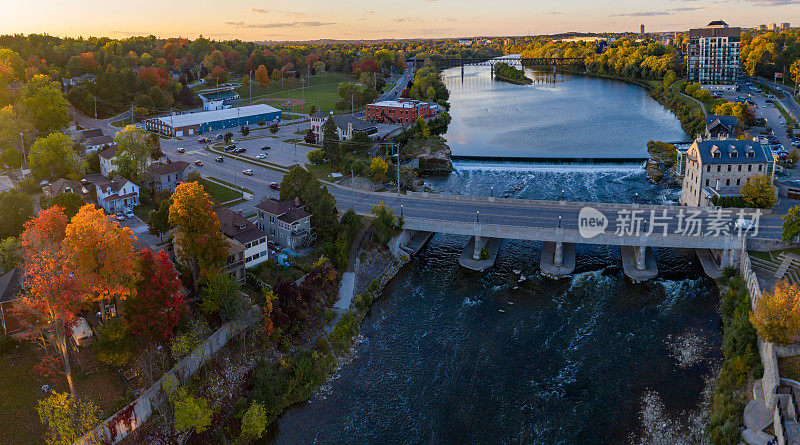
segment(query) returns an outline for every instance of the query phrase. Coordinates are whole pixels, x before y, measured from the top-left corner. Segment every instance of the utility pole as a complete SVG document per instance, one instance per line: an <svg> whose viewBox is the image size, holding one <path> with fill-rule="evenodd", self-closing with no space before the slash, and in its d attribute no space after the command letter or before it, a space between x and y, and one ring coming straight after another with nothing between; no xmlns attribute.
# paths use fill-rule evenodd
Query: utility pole
<svg viewBox="0 0 800 445"><path fill-rule="evenodd" d="M22 157L25 164L27 164L27 160L26 159L24 143L23 138L23 134L24 133L20 132L20 144Z"/></svg>
<svg viewBox="0 0 800 445"><path fill-rule="evenodd" d="M133 125L135 124L134 117L134 105L132 102L131 109L131 118L132 120L131 125Z"/></svg>
<svg viewBox="0 0 800 445"><path fill-rule="evenodd" d="M355 211L354 198L354 171L351 163L351 185L350 183L351 189L351 204L353 211Z"/></svg>
<svg viewBox="0 0 800 445"><path fill-rule="evenodd" d="M95 119L97 119L97 98L98 97L94 96L94 109Z"/></svg>
<svg viewBox="0 0 800 445"><path fill-rule="evenodd" d="M248 95L249 100L249 104L252 105L252 87L253 75L253 71L251 71L250 74L249 83L248 81L249 89L249 97Z"/></svg>
<svg viewBox="0 0 800 445"><path fill-rule="evenodd" d="M395 148L397 155L397 164L396 168L397 172L397 192L399 197L400 195L400 150L399 143L395 143Z"/></svg>

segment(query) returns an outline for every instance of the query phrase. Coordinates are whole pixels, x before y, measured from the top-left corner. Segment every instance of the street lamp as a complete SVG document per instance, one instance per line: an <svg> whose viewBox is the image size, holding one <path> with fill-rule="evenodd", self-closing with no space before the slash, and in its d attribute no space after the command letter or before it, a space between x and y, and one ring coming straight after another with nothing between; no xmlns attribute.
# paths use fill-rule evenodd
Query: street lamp
<svg viewBox="0 0 800 445"><path fill-rule="evenodd" d="M480 211L476 210L476 222L479 223L479 212Z"/></svg>
<svg viewBox="0 0 800 445"><path fill-rule="evenodd" d="M558 222L558 228L561 228L561 225L562 217L563 216L559 215Z"/></svg>
<svg viewBox="0 0 800 445"><path fill-rule="evenodd" d="M401 218L403 217L403 204L400 204L400 208Z"/></svg>
<svg viewBox="0 0 800 445"><path fill-rule="evenodd" d="M493 197L493 186L490 186L490 197Z"/></svg>

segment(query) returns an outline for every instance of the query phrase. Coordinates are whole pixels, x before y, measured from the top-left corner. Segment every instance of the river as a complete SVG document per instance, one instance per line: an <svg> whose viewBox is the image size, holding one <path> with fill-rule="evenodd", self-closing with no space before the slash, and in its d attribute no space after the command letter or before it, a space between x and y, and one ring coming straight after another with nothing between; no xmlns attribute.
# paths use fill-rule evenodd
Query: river
<svg viewBox="0 0 800 445"><path fill-rule="evenodd" d="M543 279L538 272L541 243L504 240L495 267L480 275L458 267L457 258L467 241L465 237L438 234L389 284L365 320L352 356L343 363L329 384L308 402L291 408L281 418L271 440L281 444L312 443L583 443L700 443L702 436L705 393L722 360L717 292L712 281L704 277L694 253L671 249L655 249L661 274L656 280L634 286L622 275L619 247L577 246L577 270L572 277L558 281ZM447 136L455 153L506 158L543 158L547 152L586 159L642 157L644 140L685 138L676 120L635 87L618 82L588 78L570 78L555 85L520 86L479 81L465 90L458 69L445 72L451 95L453 122ZM674 202L678 193L651 187L638 163L580 164L489 162L455 161L456 172L427 181L443 193L490 194L541 199L587 200L654 203ZM499 112L507 91L517 89L518 102L505 105L512 110L525 103L547 103L560 110L577 109L588 102L610 104L608 97L587 97L588 92L613 95L614 109L624 110L622 119L609 119L607 106L554 118L523 109L512 118ZM488 68L466 68L470 76L487 77ZM563 143L562 139L595 140L593 145ZM584 128L580 122L592 123L604 129ZM479 114L491 102L489 117Z"/></svg>

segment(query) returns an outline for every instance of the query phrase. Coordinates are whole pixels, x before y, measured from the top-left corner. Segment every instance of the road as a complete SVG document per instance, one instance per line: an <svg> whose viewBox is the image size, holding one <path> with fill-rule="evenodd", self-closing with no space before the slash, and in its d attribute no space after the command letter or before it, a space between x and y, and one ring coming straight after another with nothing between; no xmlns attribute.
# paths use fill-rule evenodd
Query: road
<svg viewBox="0 0 800 445"><path fill-rule="evenodd" d="M796 121L800 121L800 105L790 97L795 94L795 90L793 88L767 80L763 78L757 78L762 82L766 84L772 88L782 91L787 97L780 100L784 107L792 114Z"/></svg>

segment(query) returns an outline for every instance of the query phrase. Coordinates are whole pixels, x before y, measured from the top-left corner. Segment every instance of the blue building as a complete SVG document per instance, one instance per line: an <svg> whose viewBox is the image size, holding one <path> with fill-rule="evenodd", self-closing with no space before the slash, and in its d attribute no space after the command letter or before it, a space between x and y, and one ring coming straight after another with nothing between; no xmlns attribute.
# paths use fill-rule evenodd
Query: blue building
<svg viewBox="0 0 800 445"><path fill-rule="evenodd" d="M145 129L170 136L178 137L237 127L254 125L260 122L272 123L281 121L282 111L276 108L263 104L242 107L163 116L145 120Z"/></svg>

